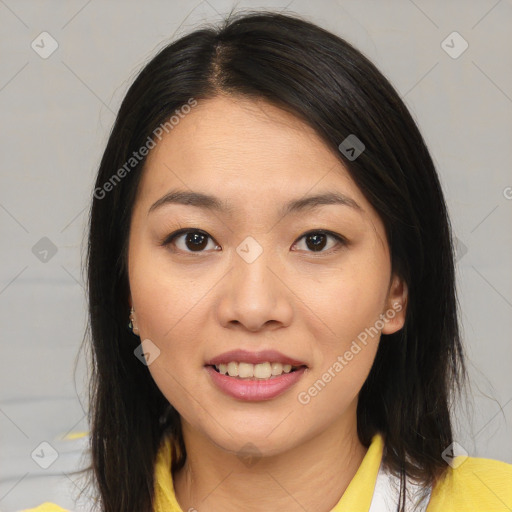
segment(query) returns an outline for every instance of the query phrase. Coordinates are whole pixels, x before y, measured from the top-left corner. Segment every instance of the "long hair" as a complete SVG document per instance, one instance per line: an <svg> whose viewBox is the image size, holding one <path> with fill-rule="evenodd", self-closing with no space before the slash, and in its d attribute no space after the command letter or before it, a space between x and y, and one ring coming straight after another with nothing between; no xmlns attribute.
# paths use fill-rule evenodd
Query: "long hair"
<svg viewBox="0 0 512 512"><path fill-rule="evenodd" d="M312 127L339 158L384 223L391 254L392 271L404 279L409 289L405 327L391 335L382 335L373 366L361 390L357 410L357 426L360 442L368 447L374 433L381 432L385 440L384 464L402 480L397 510L404 510L406 474L428 487L443 477L447 467L440 454L453 442L450 413L453 397L465 384L466 372L460 336L455 281L453 241L447 209L436 170L424 141L410 113L390 83L364 55L341 38L297 16L266 12L232 14L218 25L206 25L165 46L140 71L123 100L100 164L91 208L87 260L87 275L92 363L90 386L91 470L103 512L151 512L153 505L153 472L157 451L165 435L173 440L173 471L183 466L186 456L178 414L158 389L145 365L133 353L141 341L127 329L129 288L127 268L127 250L131 214L145 158L131 162L133 154L155 137L154 131L184 105L225 94L264 100L295 115ZM338 148L351 133L361 140L366 148L357 159L348 159Z"/></svg>

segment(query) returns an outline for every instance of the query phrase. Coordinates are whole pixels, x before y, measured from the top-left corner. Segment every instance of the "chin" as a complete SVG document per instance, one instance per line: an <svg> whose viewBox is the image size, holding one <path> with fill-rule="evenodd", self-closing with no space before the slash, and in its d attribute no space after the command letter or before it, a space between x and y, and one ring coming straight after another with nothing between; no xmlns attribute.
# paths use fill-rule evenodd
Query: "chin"
<svg viewBox="0 0 512 512"><path fill-rule="evenodd" d="M242 459L249 458L271 457L278 455L291 449L296 445L288 434L282 432L278 435L272 435L268 436L267 433L272 431L272 428L266 429L253 429L237 430L230 429L231 436L223 430L216 433L220 436L215 438L210 438L213 443L223 450Z"/></svg>

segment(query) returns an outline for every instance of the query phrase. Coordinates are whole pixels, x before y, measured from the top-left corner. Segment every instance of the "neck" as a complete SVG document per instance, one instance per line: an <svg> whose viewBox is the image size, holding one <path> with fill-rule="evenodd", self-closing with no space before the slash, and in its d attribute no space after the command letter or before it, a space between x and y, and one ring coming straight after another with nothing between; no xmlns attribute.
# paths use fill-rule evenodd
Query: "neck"
<svg viewBox="0 0 512 512"><path fill-rule="evenodd" d="M355 414L349 423L344 416L323 431L289 450L272 456L264 456L252 461L243 461L235 454L223 450L182 421L187 457L184 467L173 476L176 497L183 511L194 510L202 512L231 512L243 510L249 512L277 511L302 512L309 510L328 512L337 504L357 471L368 449L358 440Z"/></svg>

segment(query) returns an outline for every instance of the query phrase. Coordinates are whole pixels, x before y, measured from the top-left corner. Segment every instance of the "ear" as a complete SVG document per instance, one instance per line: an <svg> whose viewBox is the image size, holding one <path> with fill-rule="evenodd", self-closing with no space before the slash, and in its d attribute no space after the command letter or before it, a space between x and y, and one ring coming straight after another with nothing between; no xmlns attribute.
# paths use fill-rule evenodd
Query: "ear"
<svg viewBox="0 0 512 512"><path fill-rule="evenodd" d="M383 314L386 319L384 328L382 330L382 334L392 334L400 330L404 326L406 316L408 293L408 287L404 280L396 275L393 275L391 281L386 302L386 306Z"/></svg>

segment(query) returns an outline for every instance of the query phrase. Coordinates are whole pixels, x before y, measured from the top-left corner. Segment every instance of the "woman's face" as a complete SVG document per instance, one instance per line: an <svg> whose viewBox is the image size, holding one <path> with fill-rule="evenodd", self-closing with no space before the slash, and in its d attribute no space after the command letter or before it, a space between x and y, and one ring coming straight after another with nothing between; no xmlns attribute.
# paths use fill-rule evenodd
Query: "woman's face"
<svg viewBox="0 0 512 512"><path fill-rule="evenodd" d="M147 159L132 216L129 244L129 281L136 322L149 362L148 368L160 390L180 414L187 428L223 449L236 452L249 441L263 454L276 454L303 443L330 429L355 428L357 396L370 370L382 332L389 334L402 328L405 309L406 286L391 274L390 257L383 223L338 159L311 129L294 116L264 102L220 96L200 102L152 149ZM219 356L226 362L251 363L250 355L221 355L236 349L255 354L272 349L280 354L260 354L253 364L229 365L230 372L256 372L257 377L247 378L219 374L208 362ZM215 200L182 203L161 199L171 192L213 195ZM294 360L299 369L286 374L285 363L286 358ZM331 193L331 202L307 198ZM189 231L169 240L169 235L185 227ZM334 193L345 200L333 201Z"/></svg>

